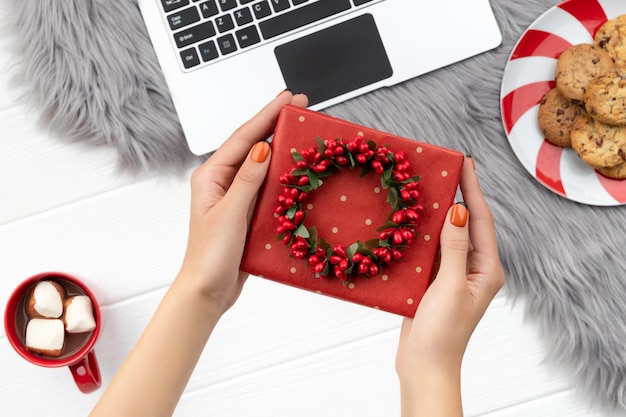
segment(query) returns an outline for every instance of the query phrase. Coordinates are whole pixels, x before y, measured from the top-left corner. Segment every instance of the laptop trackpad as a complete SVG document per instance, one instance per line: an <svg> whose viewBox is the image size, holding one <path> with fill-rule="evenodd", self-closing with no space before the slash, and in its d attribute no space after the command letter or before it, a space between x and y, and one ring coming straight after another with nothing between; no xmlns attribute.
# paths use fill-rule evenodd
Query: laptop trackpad
<svg viewBox="0 0 626 417"><path fill-rule="evenodd" d="M390 77L393 72L373 17L370 13L358 17L282 45L275 48L275 53L287 87L295 93L303 92L307 94L310 106Z"/></svg>

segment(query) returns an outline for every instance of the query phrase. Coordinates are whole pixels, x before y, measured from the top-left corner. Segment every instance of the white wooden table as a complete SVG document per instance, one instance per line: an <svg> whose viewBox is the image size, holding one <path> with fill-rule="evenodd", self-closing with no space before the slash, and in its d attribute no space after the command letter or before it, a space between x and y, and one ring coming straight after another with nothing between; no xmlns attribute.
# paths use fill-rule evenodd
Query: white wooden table
<svg viewBox="0 0 626 417"><path fill-rule="evenodd" d="M151 176L143 178L126 178L115 171L115 153L110 149L68 145L37 128L32 110L18 101L20 91L11 84L10 70L13 66L5 38L0 38L0 305L3 312L9 292L23 279L40 271L59 270L76 274L90 286L99 299L104 322L96 348L105 387L139 336L180 265L186 241L189 195L187 174L179 178ZM180 403L177 416L399 416L398 385L394 369L394 359L401 318L393 315L319 296L251 276L239 301L219 324ZM584 397L574 389L566 373L543 363L545 352L534 324L523 319L523 301L513 305L503 293L496 297L470 343L463 366L463 392L466 415L487 417L572 416L617 416L626 414L602 412L588 407ZM12 350L2 329L0 336L0 416L86 416L104 388L88 396L77 391L68 369L45 369L27 363Z"/></svg>

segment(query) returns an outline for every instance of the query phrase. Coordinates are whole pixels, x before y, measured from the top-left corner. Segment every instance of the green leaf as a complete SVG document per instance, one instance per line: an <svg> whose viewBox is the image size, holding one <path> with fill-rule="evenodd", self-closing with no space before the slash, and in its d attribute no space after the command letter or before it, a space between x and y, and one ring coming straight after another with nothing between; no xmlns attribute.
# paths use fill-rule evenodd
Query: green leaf
<svg viewBox="0 0 626 417"><path fill-rule="evenodd" d="M330 244L324 239L320 239L319 242L319 247L328 252L329 249L332 250L332 248Z"/></svg>
<svg viewBox="0 0 626 417"><path fill-rule="evenodd" d="M373 239L365 242L365 244L359 241L359 248L356 252L363 255L368 256L373 259L374 259L375 256L373 252L370 248L376 248L379 246L378 243L378 239Z"/></svg>
<svg viewBox="0 0 626 417"><path fill-rule="evenodd" d="M390 184L391 186L392 178L391 180L392 174L392 165L390 165L390 166L386 168L381 176L381 186L385 189L389 188Z"/></svg>
<svg viewBox="0 0 626 417"><path fill-rule="evenodd" d="M318 145L319 151L321 153L325 152L326 146L324 142L320 136L318 136L320 135L316 136L316 141Z"/></svg>
<svg viewBox="0 0 626 417"><path fill-rule="evenodd" d="M304 159L301 154L295 151L293 151L291 152L293 159L296 161L294 162L299 162L304 160Z"/></svg>
<svg viewBox="0 0 626 417"><path fill-rule="evenodd" d="M366 247L375 248L379 246L379 239L372 239L365 242Z"/></svg>
<svg viewBox="0 0 626 417"><path fill-rule="evenodd" d="M299 208L295 205L293 206L292 206L287 210L286 215L289 219L293 219L293 218L295 214L298 209Z"/></svg>
<svg viewBox="0 0 626 417"><path fill-rule="evenodd" d="M346 253L349 261L352 263L352 258L354 254L358 251L360 242L356 242L351 245L346 249Z"/></svg>
<svg viewBox="0 0 626 417"><path fill-rule="evenodd" d="M400 194L398 188L394 187L390 187L387 196L387 201L393 208L397 208L400 198Z"/></svg>
<svg viewBox="0 0 626 417"><path fill-rule="evenodd" d="M318 189L322 182L318 179L320 178L312 172L308 172L307 176L309 179L309 183L312 189L313 190L314 190Z"/></svg>
<svg viewBox="0 0 626 417"><path fill-rule="evenodd" d="M307 239L311 247L311 251L315 251L317 249L318 243L318 234L317 230L315 226L311 226L308 230L310 235L308 239Z"/></svg>
<svg viewBox="0 0 626 417"><path fill-rule="evenodd" d="M386 224L376 229L377 232L381 232L382 231L390 228L394 228L398 226L399 225L389 220L385 223Z"/></svg>
<svg viewBox="0 0 626 417"><path fill-rule="evenodd" d="M331 169L327 169L327 170L323 172L317 173L315 174L319 177L318 178L330 177L329 176L333 175L333 171Z"/></svg>
<svg viewBox="0 0 626 417"><path fill-rule="evenodd" d="M304 238L306 239L310 237L310 234L306 227L305 228L304 224L300 224L295 230L293 233L295 236L299 236Z"/></svg>
<svg viewBox="0 0 626 417"><path fill-rule="evenodd" d="M297 168L291 171L291 175L295 176L308 175L308 174L310 171L310 169L308 168Z"/></svg>
<svg viewBox="0 0 626 417"><path fill-rule="evenodd" d="M357 164L352 153L347 150L347 147L346 149L347 155L349 159L350 163L350 168L354 168Z"/></svg>
<svg viewBox="0 0 626 417"><path fill-rule="evenodd" d="M304 192L308 193L313 189L311 185L309 184L308 184L304 186L296 187L296 188Z"/></svg>
<svg viewBox="0 0 626 417"><path fill-rule="evenodd" d="M360 177L363 177L370 173L373 169L371 166L371 164L364 164L362 168L360 173Z"/></svg>

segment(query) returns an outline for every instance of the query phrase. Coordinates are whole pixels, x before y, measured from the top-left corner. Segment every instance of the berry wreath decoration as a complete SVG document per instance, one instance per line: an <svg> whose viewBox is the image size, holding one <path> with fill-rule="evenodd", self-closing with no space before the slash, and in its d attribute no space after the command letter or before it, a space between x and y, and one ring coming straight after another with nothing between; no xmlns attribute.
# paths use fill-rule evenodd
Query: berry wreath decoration
<svg viewBox="0 0 626 417"><path fill-rule="evenodd" d="M420 193L418 189L420 177L411 175L411 166L403 151L394 152L386 145L378 146L374 141L365 141L361 135L346 143L340 138L324 141L318 136L316 140L317 146L298 152L291 152L297 165L278 179L283 186L275 211L278 223L276 230L279 239L286 245L290 245L290 257L305 260L317 278L337 276L346 286L355 275L362 275L368 278L379 274L383 266L402 260L402 251L408 248L417 235L416 224L425 207L419 203ZM345 248L340 244L331 244L318 236L315 226L307 227L303 224L308 212L302 207L310 192L318 189L323 183L321 178L327 177L344 168L353 169L360 166L362 177L373 171L380 176L382 188L388 190L387 202L393 207L385 225L377 229L379 237L365 242L358 241Z"/></svg>

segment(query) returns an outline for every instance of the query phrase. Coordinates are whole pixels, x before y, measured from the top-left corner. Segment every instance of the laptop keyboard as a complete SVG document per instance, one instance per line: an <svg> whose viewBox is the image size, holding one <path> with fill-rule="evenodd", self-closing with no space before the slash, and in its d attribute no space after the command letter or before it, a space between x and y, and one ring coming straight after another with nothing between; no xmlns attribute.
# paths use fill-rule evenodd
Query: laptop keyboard
<svg viewBox="0 0 626 417"><path fill-rule="evenodd" d="M182 66L187 70L198 68L246 51L290 33L352 9L376 2L381 0L164 0L160 0L161 6L180 57Z"/></svg>

